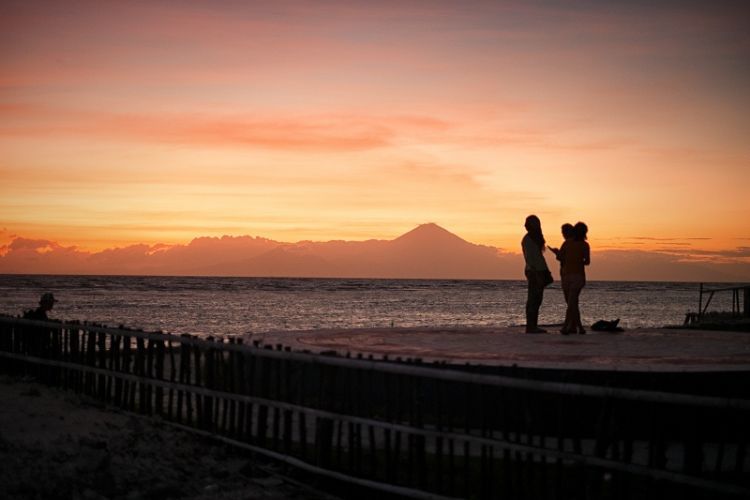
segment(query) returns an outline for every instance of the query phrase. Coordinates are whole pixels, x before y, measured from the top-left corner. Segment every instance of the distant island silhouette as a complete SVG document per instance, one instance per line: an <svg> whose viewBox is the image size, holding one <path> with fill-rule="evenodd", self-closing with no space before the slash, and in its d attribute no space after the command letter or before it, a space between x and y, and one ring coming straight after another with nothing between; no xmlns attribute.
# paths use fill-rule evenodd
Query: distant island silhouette
<svg viewBox="0 0 750 500"><path fill-rule="evenodd" d="M280 242L261 237L243 236L199 237L184 245L152 245L140 244L94 252L88 252L49 241L15 237L0 257L0 273L11 274L191 275L198 276L388 278L445 279L523 279L523 259L517 248L503 249L471 243L434 223L425 223L392 240ZM675 256L654 252L622 250L596 252L596 263L591 270L591 279L669 281L713 281L717 282L750 280L750 263L715 264L684 262Z"/></svg>

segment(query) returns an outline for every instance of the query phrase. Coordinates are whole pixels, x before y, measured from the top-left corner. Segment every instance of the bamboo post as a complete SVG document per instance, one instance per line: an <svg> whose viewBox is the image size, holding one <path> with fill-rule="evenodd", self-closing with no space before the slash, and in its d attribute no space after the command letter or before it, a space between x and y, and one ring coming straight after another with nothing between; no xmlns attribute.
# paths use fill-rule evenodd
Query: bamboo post
<svg viewBox="0 0 750 500"><path fill-rule="evenodd" d="M229 381L227 376L226 378L227 362L225 354L229 354L223 349L217 348L214 355L216 367L215 382L215 386L220 389L229 392ZM228 423L228 401L224 398L216 398L215 409L215 418L217 431L226 435ZM220 345L224 344L223 340L217 341Z"/></svg>
<svg viewBox="0 0 750 500"><path fill-rule="evenodd" d="M385 472L384 476L386 481L391 482L395 482L395 462L393 458L392 445L392 430L388 428L384 430L384 464ZM393 400L395 396L392 385L392 378L396 376L389 373L383 373L382 376L384 380L385 393L384 404L384 409L386 420L392 424L395 420L393 413Z"/></svg>
<svg viewBox="0 0 750 500"><path fill-rule="evenodd" d="M685 413L685 419L683 422L686 432L682 434L686 437L684 444L684 457L683 464L685 473L698 476L702 474L702 466L704 457L703 452L702 432L703 428L701 424L702 413L699 409L694 411Z"/></svg>
<svg viewBox="0 0 750 500"><path fill-rule="evenodd" d="M413 442L416 470L416 483L420 489L427 489L428 485L427 481L426 460L426 440L424 435L413 435ZM415 377L410 377L412 380L412 390L413 420L412 424L415 428L422 429L424 426L424 407L425 402L421 378Z"/></svg>
<svg viewBox="0 0 750 500"><path fill-rule="evenodd" d="M246 364L247 354L238 352L236 362L236 381L239 393L244 395L248 394L247 379L247 373ZM247 441L250 434L250 429L246 427L247 418L246 414L247 410L247 403L243 402L238 404L237 420L238 432L238 439L242 441ZM239 339L239 343L242 344L242 339Z"/></svg>
<svg viewBox="0 0 750 500"><path fill-rule="evenodd" d="M245 356L245 370L246 376L245 385L248 394L256 395L255 384L256 386L255 367L258 356L252 352L248 352ZM256 421L254 413L255 411L255 405L248 403L245 409L245 427L247 435L247 440L250 442L254 442L258 432L253 433L253 425Z"/></svg>
<svg viewBox="0 0 750 500"><path fill-rule="evenodd" d="M269 363L272 368L270 377L269 378L271 383L270 388L271 391L269 395L270 399L277 401L281 398L282 379L281 360L273 359ZM281 441L281 413L279 407L274 407L273 412L272 427L273 445L274 449L279 449ZM281 350L281 346L277 344L276 348L277 352Z"/></svg>
<svg viewBox="0 0 750 500"><path fill-rule="evenodd" d="M400 462L401 446L401 439L402 433L398 430L394 432L392 453L391 460L392 458L392 463L394 483L399 484L403 481L403 471L399 466Z"/></svg>
<svg viewBox="0 0 750 500"><path fill-rule="evenodd" d="M184 342L181 342L181 366L180 377L185 385L193 385L193 379L192 360L193 356L192 347L187 341L192 337L184 333L181 337ZM181 397L184 396L185 402L185 417L184 421L189 425L199 425L198 417L194 415L193 397L190 391L180 391L178 394L178 406L182 412L182 406ZM199 403L199 397L196 395L196 407Z"/></svg>
<svg viewBox="0 0 750 500"><path fill-rule="evenodd" d="M471 489L472 477L470 459L470 444L468 441L464 441L463 446L463 471L462 475L464 480L462 485L463 489L463 496L469 496ZM472 409L471 386L468 384L464 384L463 390L465 399L464 408L464 432L468 435L471 431L471 423L470 416Z"/></svg>
<svg viewBox="0 0 750 500"><path fill-rule="evenodd" d="M92 331L88 331L83 334L87 336L86 351L86 365L92 367L96 365L96 334ZM85 392L87 395L94 396L95 394L96 376L92 373L87 373L86 377Z"/></svg>
<svg viewBox="0 0 750 500"><path fill-rule="evenodd" d="M164 381L165 347L164 340L157 340L156 344L155 361L154 365L155 371L155 378L161 381ZM164 389L160 386L155 387L155 406L157 415L161 416L165 414L164 401Z"/></svg>
<svg viewBox="0 0 750 500"><path fill-rule="evenodd" d="M395 400L395 419L398 424L403 423L403 419L404 405L403 400L406 387L406 377L402 374L395 374L396 381ZM394 482L399 483L399 476L403 477L407 482L411 480L412 465L407 455L406 467L394 466ZM397 430L394 434L393 461L395 465L400 463L401 445L402 433ZM401 364L401 358L397 358L397 362Z"/></svg>
<svg viewBox="0 0 750 500"><path fill-rule="evenodd" d="M230 367L232 350L228 351L221 349L216 352L217 359L218 381L219 386L222 387L225 392L233 392ZM221 422L220 429L225 434L229 433L231 435L229 412L229 401L223 397L221 408Z"/></svg>
<svg viewBox="0 0 750 500"><path fill-rule="evenodd" d="M194 359L193 374L194 385L200 387L206 385L203 378L202 359L202 353L199 345L193 346ZM203 397L197 394L195 395L196 409L196 423L199 429L206 429L206 421Z"/></svg>
<svg viewBox="0 0 750 500"><path fill-rule="evenodd" d="M117 372L121 371L121 359L120 350L121 336L115 334L111 336L110 346L111 354L111 358L110 371ZM112 377L113 381L112 383L113 387L113 403L118 406L122 404L122 380L118 377Z"/></svg>
<svg viewBox="0 0 750 500"><path fill-rule="evenodd" d="M15 354L22 354L24 346L22 345L23 339L22 331L21 326L17 325L11 327L12 339L9 341L10 345L11 352ZM18 373L22 368L21 362L14 359L12 365L14 373Z"/></svg>
<svg viewBox="0 0 750 500"><path fill-rule="evenodd" d="M356 436L355 425L353 422L347 422L345 427L346 431L345 434L346 466L347 473L352 474L355 469L355 460L356 446L354 441ZM347 368L343 370L343 404L343 409L347 414L351 415L355 414L354 408L356 395L352 392L352 387L354 375L353 370Z"/></svg>
<svg viewBox="0 0 750 500"><path fill-rule="evenodd" d="M732 290L732 316L740 316L743 314L742 305L740 301L740 294L741 288L736 288Z"/></svg>
<svg viewBox="0 0 750 500"><path fill-rule="evenodd" d="M296 365L299 376L298 389L298 405L307 406L307 389L309 366L311 364L298 362ZM299 413L298 418L298 431L300 450L300 456L302 460L307 460L308 456L307 423L306 415L304 411Z"/></svg>
<svg viewBox="0 0 750 500"><path fill-rule="evenodd" d="M734 472L735 477L743 477L743 474L746 474L746 468L745 464L747 457L748 434L747 419L737 418L732 420L736 423L734 427L736 443L735 463Z"/></svg>
<svg viewBox="0 0 750 500"><path fill-rule="evenodd" d="M97 341L98 367L102 369L106 369L107 362L106 339L106 334L103 332L98 332L97 337ZM98 376L98 385L97 389L98 393L98 398L102 401L106 402L108 398L108 394L106 390L109 377L105 377L103 374Z"/></svg>
<svg viewBox="0 0 750 500"><path fill-rule="evenodd" d="M652 408L651 414L653 417L650 421L651 433L649 441L649 457L648 466L657 469L664 469L666 462L664 435L664 426L660 414L659 408Z"/></svg>
<svg viewBox="0 0 750 500"><path fill-rule="evenodd" d="M439 493L445 493L445 483L443 475L444 464L443 453L444 440L442 436L438 436L435 441L435 458L434 475L436 488ZM435 403L434 408L436 430L441 434L444 430L443 397L444 384L439 380L435 379L433 382Z"/></svg>
<svg viewBox="0 0 750 500"><path fill-rule="evenodd" d="M70 358L73 363L79 363L79 359L80 355L79 352L80 348L79 345L80 337L80 331L76 328L70 331ZM73 389L77 392L81 391L80 390L79 372L77 373L71 373L71 384Z"/></svg>
<svg viewBox="0 0 750 500"><path fill-rule="evenodd" d="M180 350L179 361L180 368L177 374L177 379L181 385L185 385L189 383L186 377L188 372L188 368L190 361L190 354L188 345L183 341L186 339L184 334L183 334L178 345ZM185 397L185 391L179 389L176 394L176 422L189 423L187 410L185 410L185 414L183 414L183 404L186 404Z"/></svg>
<svg viewBox="0 0 750 500"><path fill-rule="evenodd" d="M135 374L141 377L145 376L146 354L145 341L141 336L136 338ZM141 382L137 384L138 396L138 410L142 413L147 412L146 391L146 384Z"/></svg>
<svg viewBox="0 0 750 500"><path fill-rule="evenodd" d="M558 451L565 451L565 431L568 413L565 403L565 397L559 394L555 396L556 406L556 439ZM555 490L562 493L565 482L564 480L566 476L564 473L562 458L558 457L555 461Z"/></svg>
<svg viewBox="0 0 750 500"><path fill-rule="evenodd" d="M69 362L69 331L68 327L61 330L61 361ZM61 370L62 380L62 387L66 389L70 389L70 371L67 367Z"/></svg>
<svg viewBox="0 0 750 500"><path fill-rule="evenodd" d="M286 408L283 412L283 452L288 455L292 454L293 411ZM292 381L292 362L285 358L282 362L282 378L283 400L289 402L294 402L292 396L292 389L291 385Z"/></svg>
<svg viewBox="0 0 750 500"><path fill-rule="evenodd" d="M126 335L123 336L122 362L121 371L125 373L131 373L131 337ZM133 405L131 403L134 392L133 388L135 383L128 381L123 381L123 394L122 407L125 409L133 409Z"/></svg>
<svg viewBox="0 0 750 500"><path fill-rule="evenodd" d="M347 413L351 415L358 415L359 393L357 390L359 378L359 370L354 368L346 370L349 374L345 376L346 380L346 396ZM358 470L359 449L358 442L359 432L357 428L358 424L350 421L347 426L348 467L351 474L356 474Z"/></svg>
<svg viewBox="0 0 750 500"><path fill-rule="evenodd" d="M522 443L529 446L533 445L535 425L534 416L533 405L530 399L531 395L525 391L520 394L522 403L523 413L522 423L523 421ZM525 482L525 490L527 495L533 497L534 488L537 483L536 473L533 453L528 452L524 454L525 458L524 464Z"/></svg>
<svg viewBox="0 0 750 500"><path fill-rule="evenodd" d="M268 398L270 389L270 383L271 369L269 360L259 355L256 359L256 365L255 378L258 384L259 395L263 398ZM257 441L260 446L264 446L266 443L268 424L268 406L260 404L258 408L257 435Z"/></svg>
<svg viewBox="0 0 750 500"><path fill-rule="evenodd" d="M450 496L456 496L457 486L456 479L459 473L459 470L456 463L456 441L452 438L448 440L448 457L447 461L448 473L448 492ZM452 411L452 405L445 405L442 413L445 413L446 431L453 432L455 420ZM441 400L452 401L456 395L454 394L455 384L443 383L441 385L445 388L445 392L441 394ZM442 394L446 394L443 399Z"/></svg>
<svg viewBox="0 0 750 500"><path fill-rule="evenodd" d="M212 345L209 345L205 352L204 359L204 365L205 369L204 374L204 386L211 389L215 388L215 364L216 352ZM204 429L209 430L213 430L215 427L214 398L207 395L204 398L203 408L204 416ZM214 343L214 338L210 336L206 339L210 343Z"/></svg>
<svg viewBox="0 0 750 500"><path fill-rule="evenodd" d="M368 424L368 445L370 461L369 467L370 477L379 478L378 472L379 472L377 456L378 456L378 443L376 437L375 429L374 425ZM379 401L375 399L376 375L378 374L371 368L367 370L365 377L367 381L368 394L371 396L365 399L365 406L369 415L375 415L375 409L378 407ZM372 361L372 356L370 355L369 360ZM378 389L381 386L377 385Z"/></svg>
<svg viewBox="0 0 750 500"><path fill-rule="evenodd" d="M148 339L146 353L146 371L145 375L150 379L154 379L154 368L155 360L156 340L152 339ZM155 410L154 393L154 387L150 384L146 383L146 410L149 415L153 414Z"/></svg>
<svg viewBox="0 0 750 500"><path fill-rule="evenodd" d="M338 420L333 420L334 432L334 438L336 463L334 467L337 469L343 469L343 441L344 425L342 421Z"/></svg>
<svg viewBox="0 0 750 500"><path fill-rule="evenodd" d="M414 377L401 376L402 382L398 387L403 387L402 398L406 421L410 426L414 426L416 421L415 412L416 411L414 398L416 393L414 386ZM407 485L412 486L416 485L417 469L417 465L416 436L409 433L405 435L406 440L407 454L406 466L407 472Z"/></svg>
<svg viewBox="0 0 750 500"><path fill-rule="evenodd" d="M52 329L50 332L51 337L50 342L50 359L57 360L61 360L62 358L61 329ZM60 387L62 380L62 370L58 367L54 367L53 371L52 380L53 384Z"/></svg>
<svg viewBox="0 0 750 500"><path fill-rule="evenodd" d="M598 417L595 430L596 434L594 455L601 458L604 457L610 444L607 434L607 426L612 413L611 408L611 400L608 397L601 402L601 408Z"/></svg>
<svg viewBox="0 0 750 500"><path fill-rule="evenodd" d="M238 381L239 381L237 365L238 361L238 355L234 350L228 352L228 369L226 373L226 386L231 393L238 393ZM233 399L229 404L229 414L228 418L229 426L229 435L236 440L238 436L237 419L236 421L237 411L236 404ZM235 345L238 343L235 339L230 339L230 344Z"/></svg>
<svg viewBox="0 0 750 500"><path fill-rule="evenodd" d="M172 343L172 334L168 337L166 349L167 349L169 356L169 361L170 373L169 380L172 384L176 382L177 368L174 353L175 347ZM175 420L179 421L180 419L181 407L176 410L177 415L175 419L174 412L175 412L174 403L174 390L171 386L168 391L167 416L168 420Z"/></svg>
<svg viewBox="0 0 750 500"><path fill-rule="evenodd" d="M358 396L357 411L358 416L366 417L369 416L373 419L374 415L370 414L366 408L366 402L368 395L365 390L366 385L365 380L368 374L363 368L357 369L358 377L356 386L357 388L356 392ZM357 427L357 470L361 476L366 473L365 456L365 433L368 427L361 422ZM369 395L371 399L374 395Z"/></svg>
<svg viewBox="0 0 750 500"><path fill-rule="evenodd" d="M334 435L334 427L333 422L330 418L316 417L316 434L315 438L316 460L317 464L324 468L330 467L332 460L332 447ZM318 408L326 410L331 410L331 396L334 389L330 365L319 364L317 368L319 372L318 387L317 395L318 401Z"/></svg>
<svg viewBox="0 0 750 500"><path fill-rule="evenodd" d="M488 446L483 444L480 448L479 480L478 482L480 498L489 498L491 489L490 482L490 471ZM488 436L487 423L487 407L486 402L487 396L483 387L479 387L478 408L478 421L480 429L480 434L483 438Z"/></svg>

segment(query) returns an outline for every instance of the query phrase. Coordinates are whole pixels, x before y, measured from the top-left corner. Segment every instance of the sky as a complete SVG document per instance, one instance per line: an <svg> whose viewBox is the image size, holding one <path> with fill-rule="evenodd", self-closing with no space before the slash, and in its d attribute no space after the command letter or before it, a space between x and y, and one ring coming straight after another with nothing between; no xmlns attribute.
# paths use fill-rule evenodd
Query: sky
<svg viewBox="0 0 750 500"><path fill-rule="evenodd" d="M212 1L5 1L0 4L0 254L17 238L45 240L91 252L135 244L184 244L198 236L257 235L280 241L391 239L422 223L435 222L469 241L517 252L526 214L538 214L549 239L557 239L562 222L586 221L593 249L669 252L685 258L749 260L750 248L750 7L743 1L537 1L533 2L471 1Z"/></svg>

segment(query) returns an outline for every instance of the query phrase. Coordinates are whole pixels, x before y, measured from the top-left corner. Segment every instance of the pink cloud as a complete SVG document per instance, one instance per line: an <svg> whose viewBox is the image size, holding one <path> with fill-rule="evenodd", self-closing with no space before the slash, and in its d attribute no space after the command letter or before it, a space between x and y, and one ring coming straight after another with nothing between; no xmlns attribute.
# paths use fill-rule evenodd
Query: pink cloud
<svg viewBox="0 0 750 500"><path fill-rule="evenodd" d="M57 249L63 248L58 244L50 240L32 239L23 238L19 237L14 239L9 246L10 250L15 251L32 251L39 252L39 251L52 248Z"/></svg>
<svg viewBox="0 0 750 500"><path fill-rule="evenodd" d="M131 114L86 111L26 103L0 103L0 115L5 120L0 126L0 137L59 137L72 136L109 138L153 142L196 144L213 146L266 148L283 150L342 151L366 150L390 145L395 136L402 132L410 134L441 134L453 127L450 122L435 117L406 114L357 116L350 114L338 114L291 116L272 116L215 113Z"/></svg>
<svg viewBox="0 0 750 500"><path fill-rule="evenodd" d="M152 142L181 143L236 147L257 147L288 150L361 150L387 146L395 133L389 122L333 116L291 117L266 118L244 115L215 115L185 114L161 115L98 113L29 105L5 105L0 108L0 114L6 117L5 123L0 126L0 136L12 137L17 136L43 137L58 136L77 136L111 138ZM426 117L421 120L413 117L396 119L426 127L436 127L439 121Z"/></svg>

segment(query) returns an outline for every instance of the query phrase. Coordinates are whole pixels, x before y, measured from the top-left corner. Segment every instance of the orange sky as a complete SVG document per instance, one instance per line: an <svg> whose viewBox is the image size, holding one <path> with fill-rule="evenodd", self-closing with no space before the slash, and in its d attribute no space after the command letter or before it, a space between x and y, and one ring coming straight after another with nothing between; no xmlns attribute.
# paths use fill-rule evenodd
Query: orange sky
<svg viewBox="0 0 750 500"><path fill-rule="evenodd" d="M750 10L745 2L587 2L426 2L68 1L0 3L0 246L18 236L47 239L89 250L139 243L184 243L196 236L256 234L282 241L393 238L422 222L435 221L472 242L517 250L525 215L536 212L553 240L563 222L587 221L594 248L729 250L750 246L750 92Z"/></svg>

